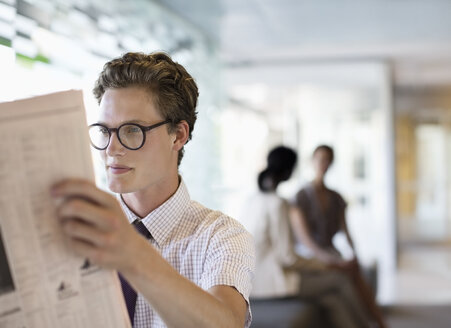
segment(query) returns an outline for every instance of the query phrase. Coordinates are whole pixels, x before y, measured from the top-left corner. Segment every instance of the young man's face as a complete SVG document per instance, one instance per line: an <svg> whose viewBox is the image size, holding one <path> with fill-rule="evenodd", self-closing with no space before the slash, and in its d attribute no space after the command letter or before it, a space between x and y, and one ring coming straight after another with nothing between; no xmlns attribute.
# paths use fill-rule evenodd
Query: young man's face
<svg viewBox="0 0 451 328"><path fill-rule="evenodd" d="M163 125L146 132L146 142L139 150L130 150L124 147L119 141L116 133L112 133L109 145L101 154L106 169L108 186L115 193L126 193L144 191L149 188L155 188L166 183L177 171L177 152L173 148L174 135L168 133L167 125ZM125 123L137 123L144 126L155 124L165 120L157 110L152 100L152 95L142 87L128 87L117 89L107 89L101 100L99 122L110 128L116 128Z"/></svg>

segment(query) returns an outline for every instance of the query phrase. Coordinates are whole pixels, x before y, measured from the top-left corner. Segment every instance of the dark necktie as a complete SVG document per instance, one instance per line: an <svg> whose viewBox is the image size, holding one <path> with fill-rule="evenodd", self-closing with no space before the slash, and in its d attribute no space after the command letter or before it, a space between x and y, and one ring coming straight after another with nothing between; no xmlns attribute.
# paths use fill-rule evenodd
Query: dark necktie
<svg viewBox="0 0 451 328"><path fill-rule="evenodd" d="M130 319L133 327L135 308L136 307L137 293L122 276L119 272L118 275L120 280L123 293ZM151 235L145 226L141 221L135 220L133 224L136 230L147 239L151 239Z"/></svg>

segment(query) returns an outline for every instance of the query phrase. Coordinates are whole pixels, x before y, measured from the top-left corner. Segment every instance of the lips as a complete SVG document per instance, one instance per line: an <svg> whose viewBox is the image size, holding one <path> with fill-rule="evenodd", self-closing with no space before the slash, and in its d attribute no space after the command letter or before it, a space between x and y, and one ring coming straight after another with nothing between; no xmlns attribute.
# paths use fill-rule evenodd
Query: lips
<svg viewBox="0 0 451 328"><path fill-rule="evenodd" d="M113 174L117 174L117 175L126 173L132 170L131 168L123 165L113 164L107 166L108 170Z"/></svg>

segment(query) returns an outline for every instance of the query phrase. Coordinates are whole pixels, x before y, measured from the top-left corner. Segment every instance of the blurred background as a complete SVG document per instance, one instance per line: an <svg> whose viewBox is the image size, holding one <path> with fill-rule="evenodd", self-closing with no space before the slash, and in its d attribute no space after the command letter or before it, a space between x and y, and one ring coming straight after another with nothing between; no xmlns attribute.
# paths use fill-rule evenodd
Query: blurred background
<svg viewBox="0 0 451 328"><path fill-rule="evenodd" d="M267 151L279 143L295 148L301 158L294 179L281 186L284 197L292 198L297 190L312 178L311 153L318 144L325 143L334 147L337 158L328 177L328 185L340 192L348 203L348 221L361 262L377 268L378 301L385 305L395 327L412 327L408 320L421 313L421 320L438 326L449 327L451 296L451 84L451 0L376 0L372 1L284 0L135 0L131 1L109 0L0 0L0 102L67 89L83 89L88 121L95 117L96 105L91 92L96 77L106 61L128 51L166 51L195 77L200 89L199 116L192 141L187 145L181 173L189 186L192 198L236 217L247 194L256 189L256 175L263 166ZM95 158L99 181L102 185L101 169ZM346 251L341 239L337 237L336 243Z"/></svg>

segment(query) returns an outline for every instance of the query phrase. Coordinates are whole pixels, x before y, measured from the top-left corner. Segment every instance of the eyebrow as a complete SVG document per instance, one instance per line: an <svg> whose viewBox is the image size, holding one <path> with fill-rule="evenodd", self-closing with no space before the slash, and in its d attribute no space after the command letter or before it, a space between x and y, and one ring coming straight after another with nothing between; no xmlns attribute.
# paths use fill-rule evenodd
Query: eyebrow
<svg viewBox="0 0 451 328"><path fill-rule="evenodd" d="M153 123L149 123L145 121L139 120L126 120L128 121L119 122L121 123L116 126L119 126L125 124L132 123L139 124L145 126L150 125ZM106 122L100 121L99 121L95 123L100 124L110 127L109 126Z"/></svg>

